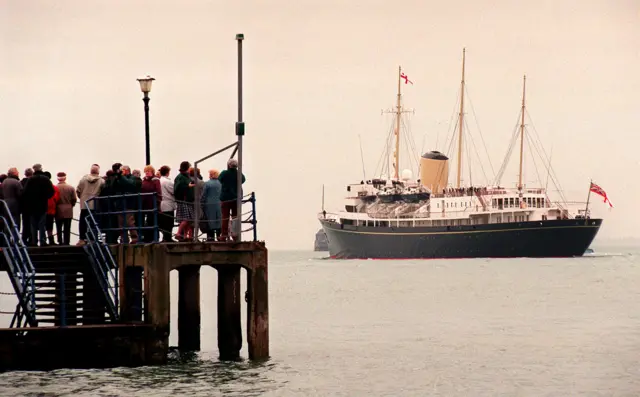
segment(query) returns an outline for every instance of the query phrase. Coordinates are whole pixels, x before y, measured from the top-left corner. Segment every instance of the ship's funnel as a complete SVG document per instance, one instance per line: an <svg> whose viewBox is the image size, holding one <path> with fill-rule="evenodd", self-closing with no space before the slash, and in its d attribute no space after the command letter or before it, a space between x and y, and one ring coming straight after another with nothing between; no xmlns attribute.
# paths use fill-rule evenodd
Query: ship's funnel
<svg viewBox="0 0 640 397"><path fill-rule="evenodd" d="M422 155L420 163L420 176L421 184L435 193L441 193L447 186L449 170L448 157L442 153L437 151L432 151Z"/></svg>

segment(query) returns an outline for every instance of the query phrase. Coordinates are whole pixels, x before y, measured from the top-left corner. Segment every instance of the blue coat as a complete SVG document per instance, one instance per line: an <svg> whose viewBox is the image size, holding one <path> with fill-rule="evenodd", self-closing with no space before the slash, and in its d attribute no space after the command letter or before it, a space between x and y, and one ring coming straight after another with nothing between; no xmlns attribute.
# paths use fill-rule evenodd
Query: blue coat
<svg viewBox="0 0 640 397"><path fill-rule="evenodd" d="M220 197L222 188L221 182L217 179L211 179L205 183L202 195L202 205L208 224L209 229L221 229L222 222L221 203Z"/></svg>

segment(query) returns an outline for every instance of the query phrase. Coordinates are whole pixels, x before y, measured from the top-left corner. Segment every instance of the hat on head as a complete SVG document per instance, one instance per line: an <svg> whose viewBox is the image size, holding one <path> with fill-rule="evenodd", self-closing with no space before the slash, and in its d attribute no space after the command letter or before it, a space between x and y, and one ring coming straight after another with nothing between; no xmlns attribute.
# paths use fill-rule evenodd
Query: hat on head
<svg viewBox="0 0 640 397"><path fill-rule="evenodd" d="M58 178L61 178L66 177L66 173L64 172L58 172L57 175Z"/></svg>

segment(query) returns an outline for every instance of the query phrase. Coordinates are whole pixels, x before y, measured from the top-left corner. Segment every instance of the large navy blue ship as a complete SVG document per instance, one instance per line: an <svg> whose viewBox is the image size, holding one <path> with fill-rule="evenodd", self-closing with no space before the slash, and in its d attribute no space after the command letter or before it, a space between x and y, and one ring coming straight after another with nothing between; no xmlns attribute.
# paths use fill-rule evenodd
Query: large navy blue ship
<svg viewBox="0 0 640 397"><path fill-rule="evenodd" d="M396 141L393 156L393 176L362 181L358 184L348 185L344 210L337 212L327 212L323 209L318 218L327 237L329 255L334 258L466 258L489 257L563 257L582 256L596 236L603 220L589 217L588 202L584 205L550 200L546 188L533 188L526 186L523 180L523 150L525 138L525 91L523 87L520 128L516 129L509 152L520 143L520 161L518 183L513 189L500 186L500 176L495 178L496 184L481 186L465 186L461 182L462 132L464 109L464 56L459 118L457 123L458 157L457 172L453 183L449 183L449 157L437 151L422 154L419 163L419 179L413 182L410 171L406 170L399 174L399 152L400 116L404 111L401 103L400 78L406 78L399 69L398 90L398 102L395 110L396 126L389 139Z"/></svg>

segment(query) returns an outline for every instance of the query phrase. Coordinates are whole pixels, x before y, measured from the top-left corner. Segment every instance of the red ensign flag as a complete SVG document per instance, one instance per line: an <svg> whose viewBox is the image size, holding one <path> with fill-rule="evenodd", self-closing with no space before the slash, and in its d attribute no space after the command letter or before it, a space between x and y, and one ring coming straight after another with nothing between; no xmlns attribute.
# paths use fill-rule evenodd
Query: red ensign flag
<svg viewBox="0 0 640 397"><path fill-rule="evenodd" d="M610 207L614 207L613 206L606 193L601 187L596 184L592 182L591 181L590 191L594 193L603 197L604 199L604 203L608 203Z"/></svg>
<svg viewBox="0 0 640 397"><path fill-rule="evenodd" d="M405 80L405 84L408 84L409 83L413 85L413 82L407 78L409 77L403 73L402 72L400 77Z"/></svg>

